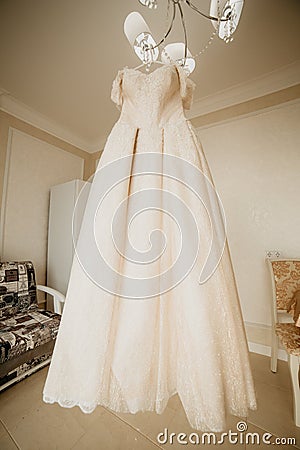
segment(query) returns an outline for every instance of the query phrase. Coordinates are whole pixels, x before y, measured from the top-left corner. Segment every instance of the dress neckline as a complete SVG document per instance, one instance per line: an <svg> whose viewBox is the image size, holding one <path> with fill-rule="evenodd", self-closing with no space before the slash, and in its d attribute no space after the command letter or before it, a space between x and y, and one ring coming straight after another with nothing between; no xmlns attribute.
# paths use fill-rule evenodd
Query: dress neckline
<svg viewBox="0 0 300 450"><path fill-rule="evenodd" d="M142 72L141 70L135 68L131 68L127 66L125 66L123 70L130 71L132 71L140 74L143 76L148 77L161 70L167 68L172 68L172 69L180 67L176 64L174 63L172 64L165 64L157 68L151 72L149 73Z"/></svg>

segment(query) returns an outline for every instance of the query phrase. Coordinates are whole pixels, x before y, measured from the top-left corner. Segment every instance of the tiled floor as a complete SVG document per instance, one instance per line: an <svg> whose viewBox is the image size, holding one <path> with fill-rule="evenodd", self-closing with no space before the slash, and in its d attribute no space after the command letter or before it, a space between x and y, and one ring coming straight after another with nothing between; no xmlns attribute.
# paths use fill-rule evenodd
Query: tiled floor
<svg viewBox="0 0 300 450"><path fill-rule="evenodd" d="M178 443L176 439L172 444L158 444L156 438L157 434L167 428L169 433L187 433L187 438L196 431L189 427L179 399L177 395L171 398L165 411L161 416L154 413L141 413L134 415L113 413L99 406L91 415L83 414L78 408L64 409L57 405L50 405L42 402L42 391L48 368L45 368L0 394L0 450L16 449L29 450L66 450L70 449L79 450L154 450L160 448L175 449L204 447L200 440L200 445L189 443L185 445ZM258 433L261 439L265 432L271 433L270 442L274 442L275 437L292 437L296 438L297 447L300 448L300 428L294 427L292 412L292 395L291 386L287 363L279 361L277 374L272 374L269 369L269 358L252 353L251 358L258 401L258 410L250 413L247 422L248 427L247 432ZM217 446L222 449L246 448L247 443L232 444L226 442ZM231 416L228 427L235 433L237 423L240 419ZM247 449L264 448L268 445L261 443L260 445L248 444ZM291 445L276 445L276 448L295 448Z"/></svg>

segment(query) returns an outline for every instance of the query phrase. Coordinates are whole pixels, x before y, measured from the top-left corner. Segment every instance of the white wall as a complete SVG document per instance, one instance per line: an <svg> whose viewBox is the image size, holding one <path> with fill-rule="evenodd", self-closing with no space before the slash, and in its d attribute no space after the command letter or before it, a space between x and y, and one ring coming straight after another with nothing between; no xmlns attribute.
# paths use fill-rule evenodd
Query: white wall
<svg viewBox="0 0 300 450"><path fill-rule="evenodd" d="M82 158L47 143L32 136L11 128L6 161L6 179L4 185L4 193L2 215L2 245L1 260L17 260L28 259L34 262L36 270L37 282L44 285L46 274L46 267L49 197L49 190L51 186L78 178L82 178L84 161Z"/></svg>
<svg viewBox="0 0 300 450"><path fill-rule="evenodd" d="M217 189L222 199L226 214L228 230L228 239L239 290L244 319L250 328L257 327L257 335L263 344L269 345L269 337L267 331L270 321L271 288L269 275L265 261L265 254L267 250L279 249L283 256L300 256L300 102L283 105L273 110L205 128L199 128L197 132L210 165Z"/></svg>

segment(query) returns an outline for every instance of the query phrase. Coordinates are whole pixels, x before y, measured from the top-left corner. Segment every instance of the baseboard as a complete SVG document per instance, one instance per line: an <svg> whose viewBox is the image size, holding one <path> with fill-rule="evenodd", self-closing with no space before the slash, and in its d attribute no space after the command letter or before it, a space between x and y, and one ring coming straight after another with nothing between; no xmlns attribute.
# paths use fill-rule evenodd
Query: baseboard
<svg viewBox="0 0 300 450"><path fill-rule="evenodd" d="M257 323L251 322L245 322L245 327L249 348L250 352L256 353L270 357L271 355L271 341L272 343L271 334L271 326L266 324ZM287 354L279 341L278 358L279 359L287 362Z"/></svg>
<svg viewBox="0 0 300 450"><path fill-rule="evenodd" d="M250 342L248 342L248 344L250 352L251 352L259 354L270 357L271 355L271 347L264 345L256 343ZM278 359L285 361L287 361L287 354L285 350L281 349L279 349L278 352Z"/></svg>

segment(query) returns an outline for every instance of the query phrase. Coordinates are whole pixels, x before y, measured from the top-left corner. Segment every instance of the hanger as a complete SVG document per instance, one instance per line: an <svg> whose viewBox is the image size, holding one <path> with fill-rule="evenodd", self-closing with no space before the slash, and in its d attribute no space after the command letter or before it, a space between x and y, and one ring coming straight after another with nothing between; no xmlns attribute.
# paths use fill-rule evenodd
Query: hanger
<svg viewBox="0 0 300 450"><path fill-rule="evenodd" d="M159 60L154 60L156 61L152 61L149 63L143 63L134 68L134 70L138 70L139 68L144 67L149 68L151 65L156 63L157 64L165 65L169 65L169 63L165 63Z"/></svg>

